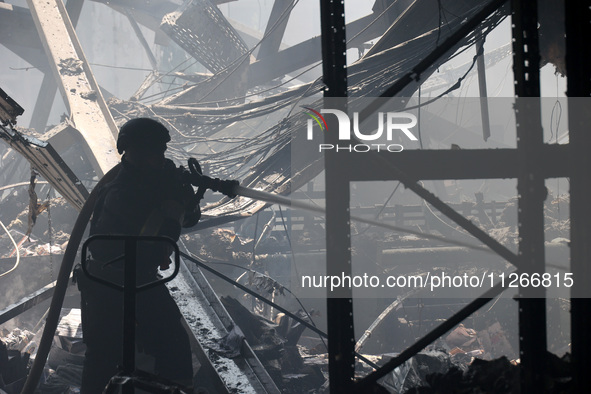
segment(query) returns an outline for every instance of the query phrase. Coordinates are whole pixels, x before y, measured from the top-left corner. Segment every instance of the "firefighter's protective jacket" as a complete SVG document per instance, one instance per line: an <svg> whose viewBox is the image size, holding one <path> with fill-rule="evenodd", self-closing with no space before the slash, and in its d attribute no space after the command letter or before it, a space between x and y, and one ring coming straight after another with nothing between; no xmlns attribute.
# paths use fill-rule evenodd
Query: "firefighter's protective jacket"
<svg viewBox="0 0 591 394"><path fill-rule="evenodd" d="M201 214L191 185L183 182L183 167L177 168L171 160L166 159L165 164L161 170L149 170L135 167L123 157L122 167L116 178L101 190L91 219L90 235L103 234L166 236L177 242L181 232L181 227L193 227L199 220ZM153 248L145 247L139 251L138 259L143 265L138 268L146 271L147 276L154 277L158 266L166 267L171 250L163 247L163 242ZM123 253L122 249L112 242L104 241L91 244L92 259L106 262Z"/></svg>

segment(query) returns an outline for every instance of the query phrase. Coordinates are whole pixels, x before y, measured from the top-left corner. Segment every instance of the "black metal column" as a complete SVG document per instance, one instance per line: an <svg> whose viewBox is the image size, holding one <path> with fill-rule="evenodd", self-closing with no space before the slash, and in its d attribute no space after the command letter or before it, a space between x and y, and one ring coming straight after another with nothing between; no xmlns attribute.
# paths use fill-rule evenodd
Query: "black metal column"
<svg viewBox="0 0 591 394"><path fill-rule="evenodd" d="M341 169L340 163L349 156L348 152L329 150L325 155L326 213L327 275L351 275L351 256L349 203L350 199L349 178ZM327 317L330 393L351 393L354 374L354 338L352 292L350 288L341 287L327 294ZM324 94L325 99L324 104L325 108L339 109L346 111L347 83L346 56L346 39L344 9L344 2L340 0L320 0L321 16L323 67L323 78L326 86ZM334 116L326 116L329 132L325 133L325 143L338 145L338 125Z"/></svg>
<svg viewBox="0 0 591 394"><path fill-rule="evenodd" d="M538 37L537 28L537 0L512 0L513 39L515 91L516 99L517 144L520 160L518 182L519 257L522 263L521 274L543 273L545 268L544 251L544 225L543 206L547 193L539 163L542 159L543 137L541 122ZM544 393L544 379L547 342L546 335L546 316L545 293L543 287L521 287L519 297L519 326L521 370L521 393Z"/></svg>
<svg viewBox="0 0 591 394"><path fill-rule="evenodd" d="M591 358L588 353L591 348L591 336L589 330L591 326L591 301L588 297L588 289L591 278L591 203L591 183L588 172L591 167L591 136L589 132L591 117L589 110L591 91L591 55L588 41L591 36L591 0L570 1L566 0L565 4L567 91L568 98L570 166L571 254L571 267L574 283L571 289L571 333L573 364L573 387L571 392L584 392L588 390L588 375L591 370Z"/></svg>

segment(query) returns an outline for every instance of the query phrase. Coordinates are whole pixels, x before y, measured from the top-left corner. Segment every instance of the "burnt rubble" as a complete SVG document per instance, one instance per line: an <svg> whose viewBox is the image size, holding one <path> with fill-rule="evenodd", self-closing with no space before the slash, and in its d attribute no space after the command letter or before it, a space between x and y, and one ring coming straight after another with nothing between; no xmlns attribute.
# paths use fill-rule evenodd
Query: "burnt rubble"
<svg viewBox="0 0 591 394"><path fill-rule="evenodd" d="M425 376L426 383L408 390L404 394L444 394L467 393L520 394L519 375L519 368L515 362L510 362L505 356L491 361L476 359L464 370L454 366L444 372L434 372ZM571 386L572 372L570 367L571 357L567 352L562 358L550 353L547 356L547 374L545 378L545 393L559 394L574 393Z"/></svg>
<svg viewBox="0 0 591 394"><path fill-rule="evenodd" d="M78 294L65 274L59 278L70 285L49 357L34 357L51 292L64 295L52 287L67 246L75 245L73 224L90 190L119 159L116 146L118 127L132 117L148 117L162 122L171 133L167 154L178 166L196 157L206 175L240 180L242 189L286 196L315 209L303 212L288 203L284 212L269 201L240 195L232 199L207 193L202 203L201 223L181 235L181 273L169 287L191 333L196 381L207 382L209 392L327 393L344 390L354 380L372 385L371 375L388 363L399 365L379 381L378 393L519 393L519 386L555 393L572 392L571 376L581 389L590 362L579 355L587 349L588 305L577 304L575 289L561 288L534 298L523 283L484 297L478 287L435 291L396 285L377 295L358 287L334 303L326 302L327 286L304 285L303 274L324 278L343 262L343 275L361 272L378 277L452 277L493 278L516 268L529 274L530 268L554 275L587 275L588 203L586 121L576 122L574 104L562 118L561 96L556 98L549 123L545 113L531 125L518 99L499 116L485 89L499 70L485 70L512 57L512 80L510 96L541 96L539 68L550 63L557 75L571 74L567 95L588 96L588 59L582 56L587 30L572 30L588 17L574 2L540 0L537 5L519 1L445 2L434 8L428 1L375 1L360 15L349 8L346 22L343 2L320 2L321 36L305 34L317 28L289 19L300 13L303 2L278 0L259 5L259 15L242 2L153 0L133 5L98 0L81 8L80 2L28 1L28 7L0 5L0 40L11 67L7 89L36 92L31 82L42 76L41 89L26 100L28 129L15 126L24 109L0 89L0 220L6 229L0 236L0 287L4 292L0 307L3 340L0 349L0 393L19 392L31 360L47 361L40 393L77 392L85 348L79 331ZM418 139L383 133L380 112L378 135L363 134L353 116L356 142L405 142L404 153L350 163L314 145L319 134L308 110L331 113L323 96L349 97L348 110L361 116L361 127L368 132L378 96L403 98L401 109L417 111ZM461 105L461 112L432 110L449 96L467 97L474 70L478 72L478 106ZM514 40L494 50L495 32L504 29L509 16ZM68 112L58 122L53 103L58 87ZM327 335L339 338L342 351L336 357ZM571 341L577 355L571 371ZM468 113L477 121L458 120ZM47 323L50 340L55 327Z"/></svg>
<svg viewBox="0 0 591 394"><path fill-rule="evenodd" d="M222 297L222 302L236 323L271 376L282 391L288 393L299 393L317 391L325 382L325 377L320 366L313 364L307 364L305 359L300 353L300 348L297 344L305 327L282 314L278 315L275 322L270 321L252 313L237 300L231 297Z"/></svg>
<svg viewBox="0 0 591 394"><path fill-rule="evenodd" d="M265 306L211 276L210 281L220 294L229 294L221 300L237 325L224 340L211 347L212 357L232 358L239 349L240 339L245 337L277 386L286 392L323 392L327 387L327 350L322 341L292 319ZM506 355L511 366L518 363L516 351L518 344L512 329L513 300L500 300L486 313L478 314L472 321L459 326L438 341L432 350L419 354L406 363L396 378L385 379L381 384L392 392L397 387L399 392L420 393L450 384L473 389L482 385L479 374L486 374L486 368L506 368L502 382L512 382L513 370L498 359ZM205 261L261 294L285 304L294 312L301 308L284 291L291 286L291 248L278 216L270 230L261 236L260 227L274 216L268 213L260 220L256 248L254 217L238 226L203 230L182 236L183 242ZM416 338L416 330L428 330L451 313L465 300L441 300L434 304L412 296L403 301L404 313L398 308L377 327L363 348L363 355L379 366L389 359L393 349L401 349ZM30 237L24 237L28 207L12 212L11 233L16 239L25 239L20 249L23 258L46 255L49 259L48 240L52 242L51 254L57 260L68 240L68 223L74 215L62 199L51 199L50 207L51 221L46 211L40 214ZM382 261L392 254L413 250L418 253L440 246L413 236L393 234L357 228L361 242L354 245L353 255L362 255L378 241L381 248ZM71 346L52 350L49 363L51 371L44 386L48 393L58 387L76 387L80 375L81 360L72 361ZM503 244L513 248L516 241L516 228L510 217L516 208L512 200L497 211L496 220L481 225ZM568 214L558 209L557 199L547 203L546 221L552 241L550 247L563 248L568 240ZM311 250L318 248L319 223L312 221L300 231L289 234L300 245L305 245ZM422 273L429 266L423 266L420 258L413 264L407 255L406 263L390 269L398 273ZM464 265L458 260L450 266L442 261L432 272L444 269L449 273L461 273L475 268L468 259ZM560 355L568 348L567 338L549 345ZM372 367L357 361L358 377L373 371ZM557 310L568 310L568 304L556 303ZM300 309L299 316L308 321L308 316ZM425 225L432 223L426 215ZM323 312L309 311L317 316ZM476 214L472 219L479 220Z"/></svg>
<svg viewBox="0 0 591 394"><path fill-rule="evenodd" d="M31 354L35 349L35 344L30 341L33 339L34 334L26 330L15 329L9 332L3 328L0 339L0 392L5 392L8 394L18 394L22 388L27 375L29 360Z"/></svg>

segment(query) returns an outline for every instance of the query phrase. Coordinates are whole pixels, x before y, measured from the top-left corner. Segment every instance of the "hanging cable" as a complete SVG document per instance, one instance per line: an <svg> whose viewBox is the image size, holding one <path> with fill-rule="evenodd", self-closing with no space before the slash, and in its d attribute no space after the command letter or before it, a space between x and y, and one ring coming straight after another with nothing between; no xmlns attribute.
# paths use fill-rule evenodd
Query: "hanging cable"
<svg viewBox="0 0 591 394"><path fill-rule="evenodd" d="M442 18L442 9L441 0L437 0L438 6L438 23L437 36L435 45L438 47L441 34Z"/></svg>

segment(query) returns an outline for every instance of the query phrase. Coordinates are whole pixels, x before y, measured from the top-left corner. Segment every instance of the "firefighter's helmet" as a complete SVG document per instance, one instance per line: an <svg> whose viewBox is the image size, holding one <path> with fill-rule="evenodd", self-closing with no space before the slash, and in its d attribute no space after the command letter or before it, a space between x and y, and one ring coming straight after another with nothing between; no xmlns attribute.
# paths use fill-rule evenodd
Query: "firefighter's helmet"
<svg viewBox="0 0 591 394"><path fill-rule="evenodd" d="M120 154L130 147L136 147L151 150L166 150L166 145L171 139L168 129L158 121L148 118L136 118L126 122L120 129L117 141L117 149Z"/></svg>

